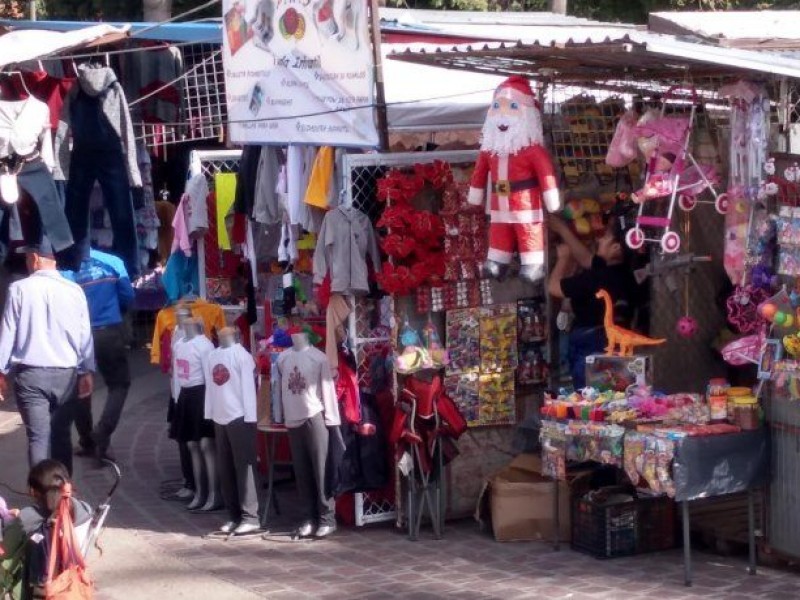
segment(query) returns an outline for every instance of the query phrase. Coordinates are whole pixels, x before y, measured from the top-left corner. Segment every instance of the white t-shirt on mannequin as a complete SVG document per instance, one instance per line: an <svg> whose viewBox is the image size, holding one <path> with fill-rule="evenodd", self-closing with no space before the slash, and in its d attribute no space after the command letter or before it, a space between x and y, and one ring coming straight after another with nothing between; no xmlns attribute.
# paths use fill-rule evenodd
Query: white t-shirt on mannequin
<svg viewBox="0 0 800 600"><path fill-rule="evenodd" d="M275 405L276 421L283 421L288 428L295 428L300 426L308 419L322 412L326 426L339 426L341 424L335 387L326 354L311 346L301 350L289 349L280 354L276 364L279 376L279 389L282 400Z"/></svg>
<svg viewBox="0 0 800 600"><path fill-rule="evenodd" d="M197 335L190 339L181 339L175 345L174 353L173 372L181 389L205 384L205 377L203 367L205 358L215 347L205 335Z"/></svg>
<svg viewBox="0 0 800 600"><path fill-rule="evenodd" d="M227 348L216 348L205 357L204 366L206 386L205 395L205 417L220 425L226 425L235 420L244 417L244 422L253 423L257 421L257 401L255 379L256 364L249 352L240 344L236 343Z"/></svg>

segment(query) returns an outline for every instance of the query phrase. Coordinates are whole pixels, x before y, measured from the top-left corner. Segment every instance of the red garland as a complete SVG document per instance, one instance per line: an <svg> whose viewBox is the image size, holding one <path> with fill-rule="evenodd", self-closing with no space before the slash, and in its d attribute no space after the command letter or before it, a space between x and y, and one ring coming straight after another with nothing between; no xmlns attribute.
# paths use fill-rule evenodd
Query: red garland
<svg viewBox="0 0 800 600"><path fill-rule="evenodd" d="M446 269L443 247L445 232L444 220L438 215L425 210L416 210L411 202L427 187L446 195L454 186L453 174L448 163L440 160L432 163L414 165L411 170L392 169L377 182L377 199L388 204L377 223L378 227L388 231L380 239L381 248L393 260L394 264L385 263L381 272L375 276L384 291L397 295L408 295L422 285L442 285Z"/></svg>

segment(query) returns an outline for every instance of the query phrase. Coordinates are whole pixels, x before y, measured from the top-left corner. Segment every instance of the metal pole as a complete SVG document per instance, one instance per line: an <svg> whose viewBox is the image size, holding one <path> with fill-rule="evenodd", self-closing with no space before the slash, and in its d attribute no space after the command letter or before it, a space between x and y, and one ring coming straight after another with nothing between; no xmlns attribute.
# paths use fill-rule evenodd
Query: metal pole
<svg viewBox="0 0 800 600"><path fill-rule="evenodd" d="M681 502L682 514L683 535L684 553L684 565L685 585L688 587L692 585L691 547L689 502L688 501Z"/></svg>
<svg viewBox="0 0 800 600"><path fill-rule="evenodd" d="M29 3L29 17L31 21L36 21L37 19L37 8L36 4L37 0L30 0Z"/></svg>
<svg viewBox="0 0 800 600"><path fill-rule="evenodd" d="M377 124L379 139L379 150L382 152L387 152L389 148L388 129L388 121L382 65L381 38L380 21L378 4L378 0L370 0L370 28L374 65L373 69L374 73L377 119Z"/></svg>
<svg viewBox="0 0 800 600"><path fill-rule="evenodd" d="M558 14L567 14L567 0L550 0L549 6L550 8L550 12Z"/></svg>
<svg viewBox="0 0 800 600"><path fill-rule="evenodd" d="M748 534L749 556L749 566L748 571L750 575L755 575L757 571L756 562L755 523L755 512L754 491L750 488L747 493L748 509Z"/></svg>

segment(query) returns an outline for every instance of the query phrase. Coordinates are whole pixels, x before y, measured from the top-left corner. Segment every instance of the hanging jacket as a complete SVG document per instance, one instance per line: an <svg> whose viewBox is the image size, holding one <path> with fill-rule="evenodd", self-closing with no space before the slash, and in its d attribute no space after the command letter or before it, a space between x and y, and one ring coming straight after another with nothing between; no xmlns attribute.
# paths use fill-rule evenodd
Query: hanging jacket
<svg viewBox="0 0 800 600"><path fill-rule="evenodd" d="M264 147L260 155L257 169L254 204L252 212L253 219L259 223L266 225L274 225L282 223L284 212L278 193L278 181L282 165L285 161L281 150L273 147Z"/></svg>
<svg viewBox="0 0 800 600"><path fill-rule="evenodd" d="M78 85L73 86L65 100L55 140L55 164L53 172L55 180L69 180L70 153L69 134L73 137L73 151L102 150L110 143L119 144L126 161L129 183L132 188L142 188L142 180L137 160L135 137L125 94L112 68L81 65L78 69Z"/></svg>
<svg viewBox="0 0 800 600"><path fill-rule="evenodd" d="M381 267L380 256L373 226L368 216L354 207L340 207L326 214L318 235L318 242L315 250L313 263L314 283L321 284L326 274L330 270L332 293L367 294L369 290L367 259L371 261L374 271L379 272Z"/></svg>

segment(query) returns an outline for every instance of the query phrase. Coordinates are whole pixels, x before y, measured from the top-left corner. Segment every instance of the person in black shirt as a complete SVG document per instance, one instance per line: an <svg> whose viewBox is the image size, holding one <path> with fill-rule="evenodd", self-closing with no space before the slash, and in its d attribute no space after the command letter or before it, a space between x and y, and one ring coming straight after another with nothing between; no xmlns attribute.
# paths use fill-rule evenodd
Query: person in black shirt
<svg viewBox="0 0 800 600"><path fill-rule="evenodd" d="M554 298L570 300L575 319L569 335L569 362L574 388L579 389L585 387L585 360L588 355L603 352L607 343L603 326L604 304L595 297L598 290L605 289L613 299L615 320L619 325L628 326L632 317L637 286L628 259L628 254L624 239L624 232L618 219L613 217L608 221L604 235L598 241L594 254L578 239L565 222L555 215L550 215L549 227L563 240L557 249L557 259L548 283L548 291Z"/></svg>

